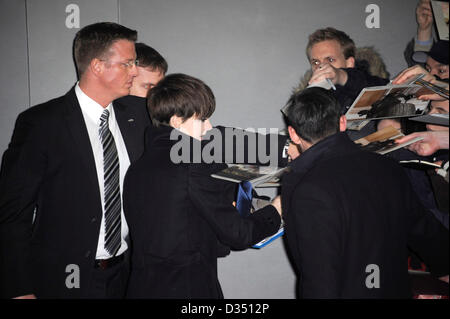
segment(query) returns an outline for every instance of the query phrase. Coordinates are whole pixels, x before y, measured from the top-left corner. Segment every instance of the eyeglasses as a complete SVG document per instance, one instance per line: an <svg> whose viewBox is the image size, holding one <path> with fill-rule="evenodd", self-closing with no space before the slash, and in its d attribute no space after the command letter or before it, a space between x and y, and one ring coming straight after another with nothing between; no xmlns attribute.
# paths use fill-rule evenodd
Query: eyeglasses
<svg viewBox="0 0 450 319"><path fill-rule="evenodd" d="M139 60L135 59L137 60L131 60L127 62L113 62L106 60L100 60L106 62L107 62L111 64L117 64L121 65L125 68L130 69L134 66L139 66Z"/></svg>

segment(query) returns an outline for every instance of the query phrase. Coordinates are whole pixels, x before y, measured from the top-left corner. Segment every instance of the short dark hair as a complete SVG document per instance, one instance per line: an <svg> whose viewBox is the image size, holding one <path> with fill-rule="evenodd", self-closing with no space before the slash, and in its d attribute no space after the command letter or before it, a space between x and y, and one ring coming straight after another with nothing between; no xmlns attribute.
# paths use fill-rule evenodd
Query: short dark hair
<svg viewBox="0 0 450 319"><path fill-rule="evenodd" d="M91 61L95 58L104 58L107 54L109 49L116 41L124 39L135 42L137 38L137 31L128 28L116 23L110 22L102 22L96 23L87 26L78 31L74 40L73 52L79 78L84 73Z"/></svg>
<svg viewBox="0 0 450 319"><path fill-rule="evenodd" d="M164 75L168 69L168 65L164 57L160 55L160 53L153 48L143 43L135 43L135 47L137 59L140 67L149 68L153 71L159 71Z"/></svg>
<svg viewBox="0 0 450 319"><path fill-rule="evenodd" d="M215 99L212 90L201 80L185 74L170 74L163 79L154 87L148 92L147 99L147 105L152 121L155 126L162 124L169 124L170 118L174 115L181 117L184 121L195 115L201 119L209 118L213 113L215 109Z"/></svg>
<svg viewBox="0 0 450 319"><path fill-rule="evenodd" d="M310 59L310 51L313 45L328 40L334 40L338 42L341 46L345 59L347 59L351 57L355 57L356 48L353 40L344 32L331 27L326 28L317 30L309 36L306 52L308 59Z"/></svg>
<svg viewBox="0 0 450 319"><path fill-rule="evenodd" d="M428 56L435 60L436 61L441 64L448 65L449 65L449 41L439 40L433 44L429 52L428 51Z"/></svg>
<svg viewBox="0 0 450 319"><path fill-rule="evenodd" d="M340 112L341 107L338 101L335 97L333 93L325 89L317 87L312 87L293 94L288 101L284 109L285 119L288 125L292 126L297 134L303 139L310 143L314 144L328 136L332 135L338 132L340 127L339 122L341 113Z"/></svg>

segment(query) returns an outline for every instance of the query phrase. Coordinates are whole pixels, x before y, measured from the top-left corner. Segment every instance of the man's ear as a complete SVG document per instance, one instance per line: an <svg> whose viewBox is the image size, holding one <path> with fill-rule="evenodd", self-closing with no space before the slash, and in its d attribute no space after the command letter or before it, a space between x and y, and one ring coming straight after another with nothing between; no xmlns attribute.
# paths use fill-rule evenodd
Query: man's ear
<svg viewBox="0 0 450 319"><path fill-rule="evenodd" d="M179 128L181 125L183 121L182 122L182 118L175 115L172 115L171 119L170 117L169 125L175 128Z"/></svg>
<svg viewBox="0 0 450 319"><path fill-rule="evenodd" d="M303 139L297 134L292 126L288 126L288 130L290 137L291 141L298 146L300 152L303 152L310 148L312 144L308 142Z"/></svg>
<svg viewBox="0 0 450 319"><path fill-rule="evenodd" d="M104 66L104 62L99 59L95 58L93 59L92 59L89 65L89 68L92 73L97 76L101 74L103 70Z"/></svg>
<svg viewBox="0 0 450 319"><path fill-rule="evenodd" d="M299 145L301 143L300 138L297 134L295 130L292 126L288 126L288 130L291 141L295 144Z"/></svg>
<svg viewBox="0 0 450 319"><path fill-rule="evenodd" d="M347 124L347 120L345 115L342 115L339 120L339 126L340 132L344 132L346 129Z"/></svg>
<svg viewBox="0 0 450 319"><path fill-rule="evenodd" d="M350 58L346 59L346 68L354 68L355 66L355 58L353 57L348 57Z"/></svg>

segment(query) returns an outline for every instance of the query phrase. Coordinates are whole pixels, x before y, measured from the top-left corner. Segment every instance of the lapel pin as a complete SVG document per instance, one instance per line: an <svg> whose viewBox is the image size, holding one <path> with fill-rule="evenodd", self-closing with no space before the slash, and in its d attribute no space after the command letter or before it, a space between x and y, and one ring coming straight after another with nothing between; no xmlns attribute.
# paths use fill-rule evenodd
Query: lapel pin
<svg viewBox="0 0 450 319"><path fill-rule="evenodd" d="M132 118L127 120L129 121L127 122L134 122L134 119Z"/></svg>

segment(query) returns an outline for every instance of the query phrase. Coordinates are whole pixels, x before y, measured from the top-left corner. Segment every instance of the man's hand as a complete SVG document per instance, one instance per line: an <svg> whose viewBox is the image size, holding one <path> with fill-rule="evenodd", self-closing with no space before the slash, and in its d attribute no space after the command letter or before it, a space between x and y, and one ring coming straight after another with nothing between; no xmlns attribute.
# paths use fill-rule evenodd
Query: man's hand
<svg viewBox="0 0 450 319"><path fill-rule="evenodd" d="M424 74L424 76L422 80L432 83L436 83L436 78L432 75L429 72L419 65L415 65L406 69L401 72L393 79L392 84L402 84L412 77L420 74Z"/></svg>
<svg viewBox="0 0 450 319"><path fill-rule="evenodd" d="M347 72L341 69L333 67L331 64L322 64L314 71L311 78L309 82L310 85L314 83L318 83L326 80L327 78L331 80L333 84L342 85L342 86L346 84L348 77Z"/></svg>
<svg viewBox="0 0 450 319"><path fill-rule="evenodd" d="M426 132L418 132L410 134L395 141L397 143L403 143L417 137L423 137L423 140L419 141L407 146L408 149L422 156L428 156L434 154L437 150L442 149L449 149L449 138L448 131L428 131Z"/></svg>
<svg viewBox="0 0 450 319"><path fill-rule="evenodd" d="M406 69L401 72L393 79L392 84L402 84L406 82L411 78L415 76L420 74L424 74L423 80L446 89L448 90L449 86L448 83L443 82L439 81L432 75L422 67L418 65L413 66ZM445 98L435 93L431 94L427 94L419 96L418 99L423 100L445 100Z"/></svg>
<svg viewBox="0 0 450 319"><path fill-rule="evenodd" d="M282 216L281 199L280 195L276 196L272 201L271 204L276 208L278 213L279 213L280 216Z"/></svg>
<svg viewBox="0 0 450 319"><path fill-rule="evenodd" d="M430 2L430 0L420 0L416 9L416 18L418 25L418 41L426 41L430 39L432 34L432 30L433 18Z"/></svg>
<svg viewBox="0 0 450 319"><path fill-rule="evenodd" d="M289 162L296 159L299 155L300 157L300 152L298 146L295 144L291 142L289 145L287 152L288 154L288 160Z"/></svg>
<svg viewBox="0 0 450 319"><path fill-rule="evenodd" d="M449 275L445 275L447 276L439 277L439 280L446 282L448 285L449 281Z"/></svg>
<svg viewBox="0 0 450 319"><path fill-rule="evenodd" d="M33 294L28 294L30 295L26 295L13 298L14 299L37 299L35 295Z"/></svg>

